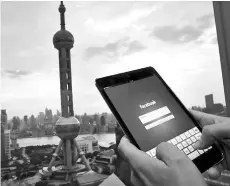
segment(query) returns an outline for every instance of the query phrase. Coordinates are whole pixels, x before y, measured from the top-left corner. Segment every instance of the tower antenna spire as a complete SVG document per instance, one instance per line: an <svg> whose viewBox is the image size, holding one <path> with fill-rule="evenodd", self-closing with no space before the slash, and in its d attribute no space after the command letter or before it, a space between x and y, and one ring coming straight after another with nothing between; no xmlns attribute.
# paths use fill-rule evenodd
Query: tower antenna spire
<svg viewBox="0 0 230 186"><path fill-rule="evenodd" d="M65 14L66 9L63 3L63 1L61 1L61 3L59 7L60 17L61 24L59 25L61 25L61 29L64 30L65 30L65 17L64 12Z"/></svg>

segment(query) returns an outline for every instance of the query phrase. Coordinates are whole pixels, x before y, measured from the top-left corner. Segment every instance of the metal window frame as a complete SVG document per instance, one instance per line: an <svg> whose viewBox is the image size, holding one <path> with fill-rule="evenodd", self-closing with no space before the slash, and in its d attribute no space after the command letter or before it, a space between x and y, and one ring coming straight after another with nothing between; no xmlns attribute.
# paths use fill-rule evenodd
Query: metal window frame
<svg viewBox="0 0 230 186"><path fill-rule="evenodd" d="M230 2L228 1L214 1L213 4L214 12L216 27L218 44L219 48L220 58L222 73L224 89L226 105L226 113L229 118L230 116L230 23L229 19L230 15Z"/></svg>

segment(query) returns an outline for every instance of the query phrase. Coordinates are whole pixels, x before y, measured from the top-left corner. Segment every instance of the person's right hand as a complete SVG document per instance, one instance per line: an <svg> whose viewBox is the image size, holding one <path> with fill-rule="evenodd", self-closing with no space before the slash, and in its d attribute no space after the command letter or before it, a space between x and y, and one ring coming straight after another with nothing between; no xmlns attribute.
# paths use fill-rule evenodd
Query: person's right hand
<svg viewBox="0 0 230 186"><path fill-rule="evenodd" d="M224 159L221 163L221 164L211 168L208 171L208 175L212 178L216 179L220 176L221 172L222 169L229 170L230 170L230 118L213 115L200 112L192 110L190 110L190 111L197 121L201 124L203 128L202 130L202 134L200 139L195 146L198 149L205 149L209 147L215 143L217 143L217 145L222 147L222 151L224 155Z"/></svg>

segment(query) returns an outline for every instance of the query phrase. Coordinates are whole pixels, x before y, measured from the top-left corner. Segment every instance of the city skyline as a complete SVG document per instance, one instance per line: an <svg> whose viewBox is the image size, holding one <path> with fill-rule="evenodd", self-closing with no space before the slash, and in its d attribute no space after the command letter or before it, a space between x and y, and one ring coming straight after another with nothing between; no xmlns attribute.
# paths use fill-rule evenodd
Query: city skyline
<svg viewBox="0 0 230 186"><path fill-rule="evenodd" d="M204 95L212 93L216 102L225 103L222 78L213 11L212 2L109 2L64 2L67 9L66 16L66 29L72 33L75 39L75 44L71 51L74 113L80 115L86 113L90 114L106 112L110 111L94 85L95 78L148 66L154 66L173 90L187 107L195 105L205 106ZM52 42L53 35L61 27L57 8L60 2L2 2L2 86L1 91L2 109L6 109L9 117L29 115L36 115L46 107L60 110L59 72L57 52L54 48Z"/></svg>

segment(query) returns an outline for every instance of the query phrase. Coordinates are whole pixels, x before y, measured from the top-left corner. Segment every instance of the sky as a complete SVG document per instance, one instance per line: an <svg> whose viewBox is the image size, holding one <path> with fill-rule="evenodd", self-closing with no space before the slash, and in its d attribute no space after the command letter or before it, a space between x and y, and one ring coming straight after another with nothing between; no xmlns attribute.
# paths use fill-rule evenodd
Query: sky
<svg viewBox="0 0 230 186"><path fill-rule="evenodd" d="M215 103L225 103L221 69L212 2L111 2L69 2L64 3L66 10L66 29L73 34L75 42L71 51L73 98L75 114L109 112L108 108L95 86L95 79L104 76L150 66L155 68L187 108L196 105L205 106L204 95L213 94ZM1 9L1 41L2 45L1 56L1 108L7 110L8 117L30 115L44 111L46 107L53 110L60 109L60 93L58 52L54 47L52 42L53 36L60 28L60 15L58 11L59 2L15 2L2 2Z"/></svg>

